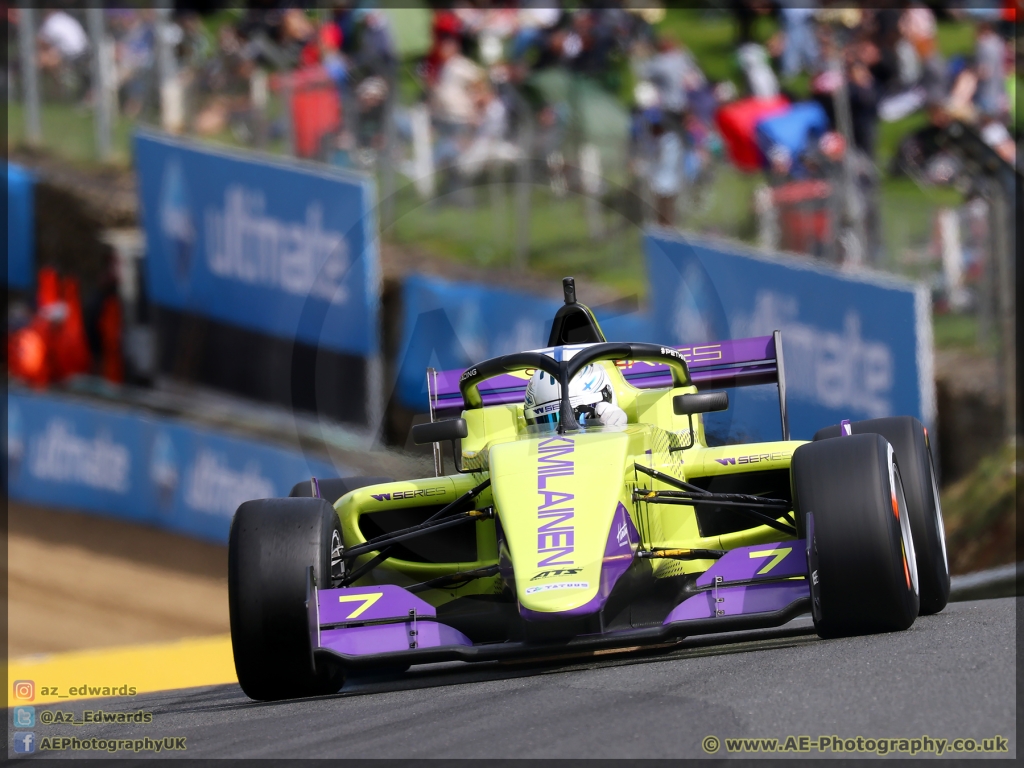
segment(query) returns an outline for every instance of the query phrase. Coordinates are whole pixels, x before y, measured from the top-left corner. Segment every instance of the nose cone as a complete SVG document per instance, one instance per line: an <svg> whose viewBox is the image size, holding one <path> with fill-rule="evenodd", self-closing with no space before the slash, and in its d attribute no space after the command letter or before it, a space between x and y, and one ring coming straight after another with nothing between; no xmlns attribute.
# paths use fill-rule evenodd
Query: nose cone
<svg viewBox="0 0 1024 768"><path fill-rule="evenodd" d="M639 539L622 500L630 436L624 432L598 432L548 436L501 444L491 448L490 463L492 490L515 575L517 596L524 619L539 619L590 613L599 610L610 587L607 574L620 572L629 565Z"/></svg>

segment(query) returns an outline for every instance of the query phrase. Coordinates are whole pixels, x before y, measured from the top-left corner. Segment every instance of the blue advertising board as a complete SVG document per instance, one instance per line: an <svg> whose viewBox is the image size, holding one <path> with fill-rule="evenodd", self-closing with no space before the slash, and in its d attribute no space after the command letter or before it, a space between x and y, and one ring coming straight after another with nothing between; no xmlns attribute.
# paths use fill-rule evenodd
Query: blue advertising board
<svg viewBox="0 0 1024 768"><path fill-rule="evenodd" d="M193 427L177 419L155 417L138 411L98 406L55 396L16 391L8 392L7 419L7 497L24 502L101 514L152 525L210 541L226 544L232 515L240 503L250 499L287 496L293 484L311 476L324 478L350 475L355 473L291 450Z"/></svg>
<svg viewBox="0 0 1024 768"><path fill-rule="evenodd" d="M414 275L404 278L402 294L403 310L401 344L396 363L398 397L402 404L419 412L427 412L426 368L445 370L469 366L476 362L503 354L546 347L553 317L563 302L518 291L502 289L466 282L456 282L426 275ZM616 315L598 308L594 311L609 341L661 341L653 337L647 316L637 312Z"/></svg>
<svg viewBox="0 0 1024 768"><path fill-rule="evenodd" d="M9 287L25 290L32 287L35 256L34 229L35 225L34 210L34 178L28 171L16 165L7 164L7 205L8 235L6 280Z"/></svg>
<svg viewBox="0 0 1024 768"><path fill-rule="evenodd" d="M906 280L865 272L848 273L792 256L763 254L734 245L656 229L645 236L652 320L671 343L692 343L782 333L790 427L793 439L809 439L817 429L847 419L855 420L894 415L914 415L930 426L935 418L930 301L926 288ZM731 410L708 420L709 430L729 431L746 439L778 439L780 430L774 385L734 391Z"/></svg>
<svg viewBox="0 0 1024 768"><path fill-rule="evenodd" d="M232 153L154 134L140 133L135 136L134 148L147 246L146 274L149 296L157 304L271 335L364 357L376 357L379 348L378 329L380 275L373 182L366 177L329 168L285 163L252 153Z"/></svg>

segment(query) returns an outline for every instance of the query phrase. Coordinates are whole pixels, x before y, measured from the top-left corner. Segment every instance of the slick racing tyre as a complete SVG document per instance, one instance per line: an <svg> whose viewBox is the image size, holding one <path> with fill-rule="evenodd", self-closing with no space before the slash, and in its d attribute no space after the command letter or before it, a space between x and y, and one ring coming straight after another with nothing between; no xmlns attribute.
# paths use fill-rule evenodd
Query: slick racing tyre
<svg viewBox="0 0 1024 768"><path fill-rule="evenodd" d="M349 477L347 478L338 478L318 479L318 483L321 497L333 505L337 500L349 492L358 488L383 483L393 482L393 478L381 477ZM289 497L313 497L311 480L305 480L295 484L289 493Z"/></svg>
<svg viewBox="0 0 1024 768"><path fill-rule="evenodd" d="M804 519L807 541L813 618L817 633L823 637L837 637L908 629L919 613L919 589L912 531L900 473L892 446L878 434L866 434L804 444L795 450L791 466L795 513Z"/></svg>
<svg viewBox="0 0 1024 768"><path fill-rule="evenodd" d="M928 432L916 418L903 416L851 422L853 435L873 433L881 435L892 445L896 455L905 492L915 546L920 586L920 615L929 615L940 611L947 605L950 589L950 578L941 507ZM813 440L839 437L840 427L834 426L820 430Z"/></svg>
<svg viewBox="0 0 1024 768"><path fill-rule="evenodd" d="M341 534L338 516L327 500L310 498L248 500L237 509L230 528L228 562L230 624L234 659L238 680L245 694L255 700L273 700L336 693L344 683L343 671L337 667L314 666L311 629L306 606L308 569L313 566L316 586L330 589L333 570L341 570Z"/></svg>

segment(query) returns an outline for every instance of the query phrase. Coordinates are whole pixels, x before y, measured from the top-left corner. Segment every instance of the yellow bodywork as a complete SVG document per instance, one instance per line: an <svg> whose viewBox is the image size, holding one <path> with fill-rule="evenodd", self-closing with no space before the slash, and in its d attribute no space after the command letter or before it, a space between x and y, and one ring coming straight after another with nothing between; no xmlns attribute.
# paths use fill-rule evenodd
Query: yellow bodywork
<svg viewBox="0 0 1024 768"><path fill-rule="evenodd" d="M767 469L788 469L792 453L802 440L707 448L701 416L692 417L693 435L687 417L673 413L672 397L697 391L693 386L642 391L629 385L613 363L602 363L612 379L619 406L626 411L630 424L622 428L592 427L563 434L526 427L522 405L499 405L463 411L469 434L461 443L463 474L378 485L353 491L336 501L347 548L366 542L359 525L360 517L377 511L447 504L489 477L492 485L475 500L475 509L494 508L495 518L476 522L477 559L473 562L425 563L389 558L356 584L392 583L407 586L442 576L491 566L499 561L498 524L515 574L516 599L523 608L542 613L567 611L588 603L597 593L613 516L621 503L641 537L641 548L724 549L778 541L787 536L765 524L716 536L700 536L694 507L647 504L633 499L633 489L673 490L633 469L637 463L681 480ZM427 590L420 595L436 606L465 595L500 594L505 586L501 576L473 580L464 586ZM652 560L655 577L706 571L713 560ZM538 588L537 575L555 588ZM373 558L373 554L361 555L355 567ZM553 583L545 574L563 574Z"/></svg>

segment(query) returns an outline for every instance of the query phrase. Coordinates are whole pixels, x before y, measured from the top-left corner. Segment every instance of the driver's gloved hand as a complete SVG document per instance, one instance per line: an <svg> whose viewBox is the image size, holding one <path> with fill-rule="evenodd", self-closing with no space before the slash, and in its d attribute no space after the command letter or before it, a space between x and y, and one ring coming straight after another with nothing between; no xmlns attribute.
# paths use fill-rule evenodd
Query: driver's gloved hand
<svg viewBox="0 0 1024 768"><path fill-rule="evenodd" d="M620 408L609 402L599 402L594 407L594 411L599 423L605 426L625 426L627 423L627 417L624 411Z"/></svg>

